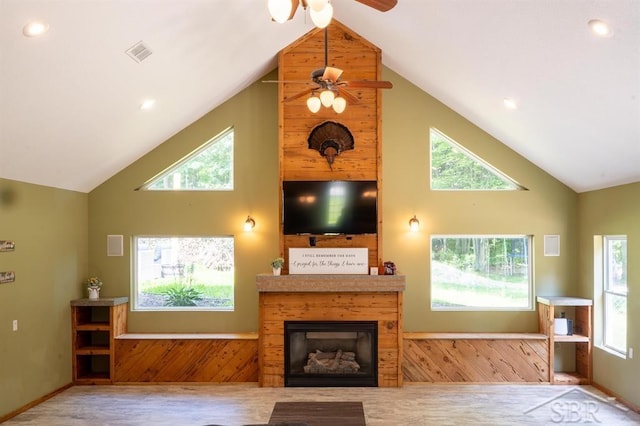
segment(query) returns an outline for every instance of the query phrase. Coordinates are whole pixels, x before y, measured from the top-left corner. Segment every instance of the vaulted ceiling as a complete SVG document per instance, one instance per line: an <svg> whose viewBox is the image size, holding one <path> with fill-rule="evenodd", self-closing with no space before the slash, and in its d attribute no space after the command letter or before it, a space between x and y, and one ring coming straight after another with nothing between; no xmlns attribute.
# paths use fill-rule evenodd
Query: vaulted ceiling
<svg viewBox="0 0 640 426"><path fill-rule="evenodd" d="M265 0L56 0L0 0L0 177L78 191L87 192L277 66L277 52L314 27L302 9L286 24L271 22ZM383 64L426 91L576 191L580 192L640 181L640 4L638 0L400 0L393 10L382 13L351 0L332 0L336 18L383 50ZM50 31L38 38L27 38L21 33L24 25L35 18L48 22ZM153 53L139 64L124 52L141 40ZM595 37L586 23L597 18L610 24L613 33L605 38ZM138 107L146 97L157 100L154 108L145 112ZM514 110L505 109L502 99L513 98L519 107Z"/></svg>

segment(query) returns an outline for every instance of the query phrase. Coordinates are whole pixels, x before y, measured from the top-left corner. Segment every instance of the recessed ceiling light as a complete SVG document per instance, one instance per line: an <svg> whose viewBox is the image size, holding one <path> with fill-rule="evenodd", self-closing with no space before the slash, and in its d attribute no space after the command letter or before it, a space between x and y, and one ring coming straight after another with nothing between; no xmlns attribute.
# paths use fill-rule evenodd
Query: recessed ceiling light
<svg viewBox="0 0 640 426"><path fill-rule="evenodd" d="M36 37L41 35L47 32L49 28L48 24L42 21L33 21L26 24L23 28L23 35L27 37Z"/></svg>
<svg viewBox="0 0 640 426"><path fill-rule="evenodd" d="M602 37L606 37L611 35L611 31L607 23L601 20L597 19L593 19L588 22L588 24L592 32L597 35Z"/></svg>
<svg viewBox="0 0 640 426"><path fill-rule="evenodd" d="M140 109L143 110L149 110L154 108L156 102L155 99L145 99L140 106Z"/></svg>
<svg viewBox="0 0 640 426"><path fill-rule="evenodd" d="M513 110L517 109L517 105L515 101L513 99L509 98L504 98L503 102L505 107L509 109Z"/></svg>

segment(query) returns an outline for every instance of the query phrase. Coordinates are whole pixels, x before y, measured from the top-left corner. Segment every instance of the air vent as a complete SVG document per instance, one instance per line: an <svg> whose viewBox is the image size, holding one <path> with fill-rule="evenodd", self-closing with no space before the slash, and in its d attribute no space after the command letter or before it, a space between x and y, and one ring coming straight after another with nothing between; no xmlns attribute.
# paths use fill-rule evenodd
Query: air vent
<svg viewBox="0 0 640 426"><path fill-rule="evenodd" d="M144 60L153 53L142 41L140 41L124 52L129 56L135 61L139 63Z"/></svg>

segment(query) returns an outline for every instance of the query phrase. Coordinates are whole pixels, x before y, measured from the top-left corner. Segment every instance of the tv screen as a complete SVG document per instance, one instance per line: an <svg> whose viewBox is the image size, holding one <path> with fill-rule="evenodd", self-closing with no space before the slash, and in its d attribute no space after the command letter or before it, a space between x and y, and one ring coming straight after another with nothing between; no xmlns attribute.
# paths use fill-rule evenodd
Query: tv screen
<svg viewBox="0 0 640 426"><path fill-rule="evenodd" d="M377 181L283 181L283 231L285 235L308 234L365 234L377 232Z"/></svg>

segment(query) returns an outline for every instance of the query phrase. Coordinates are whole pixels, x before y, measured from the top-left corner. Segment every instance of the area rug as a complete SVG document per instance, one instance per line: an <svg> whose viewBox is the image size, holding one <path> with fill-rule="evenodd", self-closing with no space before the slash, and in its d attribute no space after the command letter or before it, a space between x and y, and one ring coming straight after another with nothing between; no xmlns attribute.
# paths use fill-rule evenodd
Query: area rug
<svg viewBox="0 0 640 426"><path fill-rule="evenodd" d="M288 424L295 424L311 426L366 426L362 402L276 402L269 421L269 425Z"/></svg>

